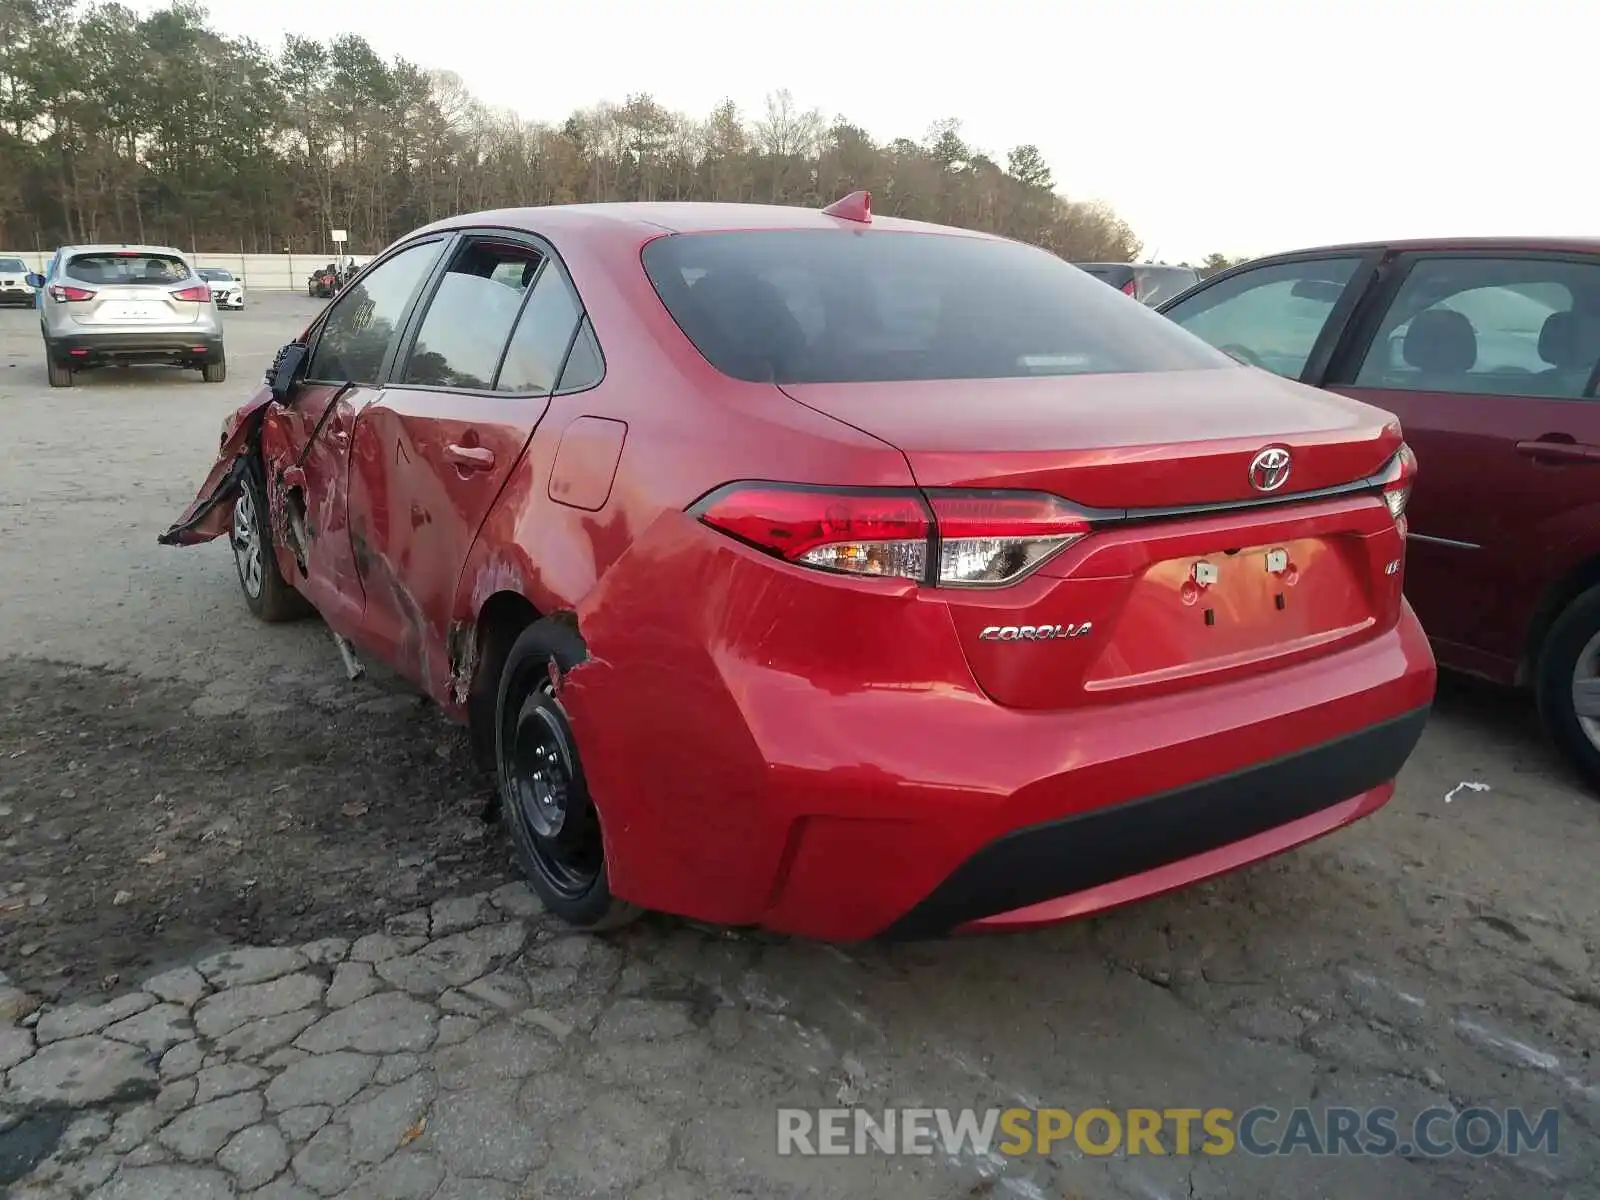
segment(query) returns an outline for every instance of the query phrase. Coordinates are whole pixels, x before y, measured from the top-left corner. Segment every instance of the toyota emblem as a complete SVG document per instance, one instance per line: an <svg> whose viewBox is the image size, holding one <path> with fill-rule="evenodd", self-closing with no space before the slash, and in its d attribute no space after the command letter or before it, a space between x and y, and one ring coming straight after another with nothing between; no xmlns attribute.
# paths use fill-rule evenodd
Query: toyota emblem
<svg viewBox="0 0 1600 1200"><path fill-rule="evenodd" d="M1249 467L1249 483L1256 490L1264 493L1276 491L1288 481L1291 468L1291 456L1288 450L1280 447L1272 447L1260 451L1252 460Z"/></svg>

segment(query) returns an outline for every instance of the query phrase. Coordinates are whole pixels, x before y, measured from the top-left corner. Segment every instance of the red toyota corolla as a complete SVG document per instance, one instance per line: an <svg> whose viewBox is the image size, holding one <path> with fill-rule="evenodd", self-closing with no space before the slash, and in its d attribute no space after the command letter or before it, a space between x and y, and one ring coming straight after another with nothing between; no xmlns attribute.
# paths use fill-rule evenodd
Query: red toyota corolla
<svg viewBox="0 0 1600 1200"><path fill-rule="evenodd" d="M1388 413L1246 367L1047 251L968 231L874 217L860 192L824 210L712 204L592 205L473 213L420 229L379 256L274 363L266 388L225 424L219 458L197 500L161 541L186 545L229 533L249 608L269 622L315 609L339 638L395 669L464 723L497 776L503 813L522 866L550 910L578 927L610 926L643 908L818 937L919 936L1047 923L1160 892L1283 850L1353 821L1384 804L1425 723L1436 679L1431 651L1403 597L1404 515L1415 463Z"/></svg>

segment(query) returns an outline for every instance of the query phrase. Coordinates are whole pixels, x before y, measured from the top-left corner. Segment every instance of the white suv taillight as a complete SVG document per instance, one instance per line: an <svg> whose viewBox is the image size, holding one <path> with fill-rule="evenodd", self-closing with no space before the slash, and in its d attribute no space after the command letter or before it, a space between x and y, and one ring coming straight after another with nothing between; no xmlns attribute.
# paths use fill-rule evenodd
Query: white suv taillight
<svg viewBox="0 0 1600 1200"><path fill-rule="evenodd" d="M1017 582L1091 531L1088 517L1057 497L1032 492L931 489L925 493L888 489L854 489L760 483L727 484L691 507L691 514L710 527L789 562L847 574L904 578L941 586L994 587Z"/></svg>
<svg viewBox="0 0 1600 1200"><path fill-rule="evenodd" d="M1383 498L1394 520L1398 523L1404 516L1417 472L1417 460L1408 445L1402 444L1400 450L1393 456L1380 477Z"/></svg>

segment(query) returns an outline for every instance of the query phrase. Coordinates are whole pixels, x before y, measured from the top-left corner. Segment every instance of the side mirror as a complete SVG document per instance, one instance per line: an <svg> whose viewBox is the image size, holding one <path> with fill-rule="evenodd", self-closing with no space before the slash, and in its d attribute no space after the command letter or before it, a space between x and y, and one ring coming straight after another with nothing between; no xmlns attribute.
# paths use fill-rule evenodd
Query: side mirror
<svg viewBox="0 0 1600 1200"><path fill-rule="evenodd" d="M265 375L265 380L275 400L281 402L287 397L301 376L307 364L307 345L292 341L281 348Z"/></svg>
<svg viewBox="0 0 1600 1200"><path fill-rule="evenodd" d="M25 281L28 285L36 290L42 290L45 285L45 280L43 276L37 273L31 272L25 275Z"/></svg>

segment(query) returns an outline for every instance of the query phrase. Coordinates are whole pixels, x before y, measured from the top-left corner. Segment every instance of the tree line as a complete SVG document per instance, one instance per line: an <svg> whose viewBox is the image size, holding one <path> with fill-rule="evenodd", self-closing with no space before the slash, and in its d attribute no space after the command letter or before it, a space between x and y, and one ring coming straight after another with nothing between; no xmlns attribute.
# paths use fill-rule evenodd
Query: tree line
<svg viewBox="0 0 1600 1200"><path fill-rule="evenodd" d="M17 250L93 241L161 242L200 252L322 253L333 228L347 229L352 253L372 253L416 226L456 213L505 206L624 200L711 200L823 205L856 188L870 189L878 213L985 229L1042 245L1068 259L1130 261L1141 249L1135 233L1109 206L1064 198L1037 146L1019 144L997 159L966 143L956 119L937 121L922 138L879 142L856 123L799 106L786 90L770 94L762 111L748 116L729 100L702 119L670 111L643 92L576 111L559 123L544 123L480 104L455 74L379 57L362 36L346 35L326 43L290 34L276 51L211 29L206 9L184 0L143 17L121 4L52 0L0 0L0 246Z"/></svg>

